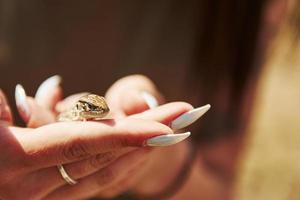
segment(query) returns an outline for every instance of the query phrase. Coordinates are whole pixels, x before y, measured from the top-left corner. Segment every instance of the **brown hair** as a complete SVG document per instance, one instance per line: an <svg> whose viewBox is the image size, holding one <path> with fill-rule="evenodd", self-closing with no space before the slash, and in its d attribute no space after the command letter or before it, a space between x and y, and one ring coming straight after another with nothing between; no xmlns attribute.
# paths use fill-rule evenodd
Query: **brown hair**
<svg viewBox="0 0 300 200"><path fill-rule="evenodd" d="M234 134L244 132L249 119L252 102L255 96L256 85L261 70L264 65L267 58L266 44L260 44L266 42L261 39L265 11L270 1L258 0L246 0L236 1L219 0L215 1L202 1L198 38L196 53L191 75L194 79L187 84L197 84L197 89L196 91L194 87L192 92L193 96L197 90L199 104L211 103L213 107L211 111L202 120L202 127L196 127L199 133L192 136L198 141L206 142ZM295 1L288 11L288 14L282 25L287 30L289 39L291 40L289 54L293 53L300 35L300 1ZM264 40L270 39L272 35L268 35Z"/></svg>
<svg viewBox="0 0 300 200"><path fill-rule="evenodd" d="M196 127L200 134L194 134L197 140L204 141L213 140L224 135L243 132L249 115L256 83L264 61L265 51L257 51L263 46L259 46L263 12L267 1L259 0L247 0L235 1L218 0L214 1L202 1L198 39L195 58L191 72L190 77L195 77L189 83L192 95L197 99L197 104L212 103L212 111L206 115L201 124L201 127ZM295 13L296 17L292 17L294 23L299 24L299 13ZM245 113L245 103L248 103L247 108ZM298 26L294 25L298 32ZM200 91L196 94L195 95L195 91Z"/></svg>
<svg viewBox="0 0 300 200"><path fill-rule="evenodd" d="M290 26L291 31L290 31L293 35L293 39L296 40L298 40L300 36L300 5L300 1L295 1L294 4L291 9L292 9L289 16L288 14L288 23L287 21L289 28ZM298 43L293 43L296 44Z"/></svg>

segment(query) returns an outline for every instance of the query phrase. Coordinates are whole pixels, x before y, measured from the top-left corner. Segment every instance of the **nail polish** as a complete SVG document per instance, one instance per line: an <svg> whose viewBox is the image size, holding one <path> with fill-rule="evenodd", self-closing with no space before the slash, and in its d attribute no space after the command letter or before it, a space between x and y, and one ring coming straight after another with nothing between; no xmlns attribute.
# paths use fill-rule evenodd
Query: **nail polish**
<svg viewBox="0 0 300 200"><path fill-rule="evenodd" d="M157 107L158 106L158 102L154 96L147 92L143 91L142 94L142 96L146 102L150 109L153 108Z"/></svg>
<svg viewBox="0 0 300 200"><path fill-rule="evenodd" d="M25 91L22 85L18 84L17 83L15 90L15 98L17 107L27 116L25 117L29 117L30 115L30 108L27 101L27 96Z"/></svg>
<svg viewBox="0 0 300 200"><path fill-rule="evenodd" d="M43 99L44 96L47 96L47 93L51 90L56 88L61 82L62 78L58 75L53 75L55 76L50 77L43 82L39 87L36 92L35 97L38 103L42 103L44 102L39 102L40 99Z"/></svg>
<svg viewBox="0 0 300 200"><path fill-rule="evenodd" d="M185 132L187 133L169 134L157 136L150 138L145 141L145 146L158 147L168 146L173 145L182 141L188 137L189 137L191 133L189 132Z"/></svg>
<svg viewBox="0 0 300 200"><path fill-rule="evenodd" d="M176 130L181 129L188 126L193 123L197 120L209 110L211 106L208 103L207 105L194 109L185 113L178 117L170 123L172 124L170 125L173 130Z"/></svg>

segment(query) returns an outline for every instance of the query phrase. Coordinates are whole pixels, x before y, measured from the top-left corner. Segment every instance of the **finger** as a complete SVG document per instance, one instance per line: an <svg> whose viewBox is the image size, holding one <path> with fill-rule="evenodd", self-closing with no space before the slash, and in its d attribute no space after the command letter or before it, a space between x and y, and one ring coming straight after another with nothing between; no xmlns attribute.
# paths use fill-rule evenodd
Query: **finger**
<svg viewBox="0 0 300 200"><path fill-rule="evenodd" d="M122 110L125 114L126 115L130 115L142 112L149 109L149 106L143 97L142 93L141 91L133 90L128 90L126 93L126 94L122 91L119 98L120 98L120 110ZM128 98L129 97L131 98Z"/></svg>
<svg viewBox="0 0 300 200"><path fill-rule="evenodd" d="M3 121L9 124L12 124L13 120L11 111L9 105L8 105L6 97L2 90L0 88L0 121Z"/></svg>
<svg viewBox="0 0 300 200"><path fill-rule="evenodd" d="M107 199L111 199L130 190L137 182L139 179L139 178L135 176L139 176L141 173L140 167L141 166L137 165L130 170L124 178L119 181L113 184L113 185L106 189L99 192L99 194L97 194L97 198L99 195L99 197Z"/></svg>
<svg viewBox="0 0 300 200"><path fill-rule="evenodd" d="M107 103L110 108L110 112L108 117L113 118L122 118L133 114L140 113L151 108L157 107L158 106L158 102L154 96L153 96L149 93L144 91L142 92L138 90L134 89L130 89L126 90L122 90L118 92L118 96L114 98L118 98L119 102L117 103L115 102L111 103L111 101L107 101Z"/></svg>
<svg viewBox="0 0 300 200"><path fill-rule="evenodd" d="M143 155L144 157L143 159L139 158L138 157L135 161L136 163L129 166L127 170L122 171L122 174L119 175L118 178L106 187L102 189L103 188L98 188L98 190L93 193L92 196L95 196L103 198L111 199L129 190L142 176L145 169L144 166L148 164L150 160L148 155ZM148 151L147 154L151 154ZM88 197L90 196L85 196Z"/></svg>
<svg viewBox="0 0 300 200"><path fill-rule="evenodd" d="M17 85L15 91L15 95L17 107L18 110L20 115L28 127L34 128L37 127L47 124L52 123L55 121L55 115L48 109L39 105L33 98L29 97L26 96L26 93L24 89L21 85Z"/></svg>
<svg viewBox="0 0 300 200"><path fill-rule="evenodd" d="M64 199L82 199L96 195L100 191L110 187L110 186L124 177L131 169L140 164L144 162L147 158L148 149L142 148L143 149L136 150L121 157L115 162L109 166L103 169L98 172L86 177L86 178L80 180L77 185L71 186L65 186L55 191L45 198L46 200L55 199L64 195Z"/></svg>
<svg viewBox="0 0 300 200"><path fill-rule="evenodd" d="M79 99L83 96L88 94L90 93L84 92L76 94L75 94L68 97L57 103L57 104L55 108L55 110L59 113L63 112L72 108Z"/></svg>
<svg viewBox="0 0 300 200"><path fill-rule="evenodd" d="M120 157L126 154L135 150L137 148L131 148L127 147L121 149L117 151L112 151L99 154L85 160L80 161L64 165L64 168L67 172L69 176L76 180L80 179L96 172L106 167L112 163ZM48 168L33 172L28 180L45 180L40 183L40 187L45 189L40 192L43 194L48 194L52 191L62 186L67 184L65 180L64 181L56 166ZM33 182L32 185L36 185Z"/></svg>
<svg viewBox="0 0 300 200"><path fill-rule="evenodd" d="M209 104L194 109L191 105L184 102L172 102L174 103L169 103L153 109L151 110L146 111L142 113L130 116L130 118L137 118L147 120L154 120L169 126L174 130L178 130L186 127L190 125L195 122L201 117L209 110L211 106Z"/></svg>
<svg viewBox="0 0 300 200"><path fill-rule="evenodd" d="M56 116L49 110L37 104L37 103L34 98L28 97L27 96L27 101L29 105L31 112L30 118L29 119L27 123L27 127L34 128L36 128L50 123L54 123L56 120Z"/></svg>
<svg viewBox="0 0 300 200"><path fill-rule="evenodd" d="M149 108L154 107L165 101L162 96L158 91L152 81L146 77L141 75L132 75L126 77L119 80L109 89L105 95L108 103L111 107L113 113L114 111L113 109L122 111L127 115L133 114L138 112L143 111Z"/></svg>
<svg viewBox="0 0 300 200"><path fill-rule="evenodd" d="M168 103L158 107L146 111L142 113L136 114L129 117L130 118L140 119L147 120L153 120L164 124L169 126L172 121L181 115L193 109L193 105L192 107L190 104L183 102L171 102L173 103Z"/></svg>
<svg viewBox="0 0 300 200"><path fill-rule="evenodd" d="M138 183L139 179L140 181L143 175L144 177L145 170L146 168L142 166L147 165L147 163L151 160L147 159L142 162L142 164L132 166L130 170L128 170L127 174L123 175L118 181L116 181L112 184L107 189L99 191L99 194L97 194L97 198L99 195L99 197L109 199L113 198L130 190L134 185Z"/></svg>
<svg viewBox="0 0 300 200"><path fill-rule="evenodd" d="M54 110L54 108L56 104L62 97L62 90L60 86L61 81L61 77L57 75L55 75L45 80L39 87L36 93L35 98L38 104L43 107L47 109Z"/></svg>
<svg viewBox="0 0 300 200"><path fill-rule="evenodd" d="M15 144L13 143L16 143L15 139L11 134L9 127L7 123L3 121L0 121L0 138L1 155L4 160L2 161L0 166L3 167L2 165L6 165L11 161L16 161L13 159L7 159L11 157L9 156L13 156L15 155L11 153L17 151L17 148L15 148ZM0 171L0 175L2 175L1 172L3 171Z"/></svg>
<svg viewBox="0 0 300 200"><path fill-rule="evenodd" d="M170 128L162 124L156 122L143 120L131 119L125 119L121 120L109 120L98 122L65 122L55 123L32 130L32 134L18 134L17 137L21 144L24 151L24 159L29 167L32 169L41 168L82 160L88 158L93 155L110 151L114 149L126 147L141 147L148 143L146 141L151 138L156 138L153 136L159 136L173 133Z"/></svg>

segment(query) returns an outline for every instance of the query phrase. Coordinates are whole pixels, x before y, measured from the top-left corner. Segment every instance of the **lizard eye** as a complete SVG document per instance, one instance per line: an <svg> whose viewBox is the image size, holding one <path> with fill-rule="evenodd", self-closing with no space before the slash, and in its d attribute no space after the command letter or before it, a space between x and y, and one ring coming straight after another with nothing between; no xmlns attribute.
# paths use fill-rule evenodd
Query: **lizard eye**
<svg viewBox="0 0 300 200"><path fill-rule="evenodd" d="M87 109L90 110L95 110L97 108L95 106L90 104L86 104Z"/></svg>
<svg viewBox="0 0 300 200"><path fill-rule="evenodd" d="M88 104L84 104L80 106L84 111L89 111L90 110Z"/></svg>

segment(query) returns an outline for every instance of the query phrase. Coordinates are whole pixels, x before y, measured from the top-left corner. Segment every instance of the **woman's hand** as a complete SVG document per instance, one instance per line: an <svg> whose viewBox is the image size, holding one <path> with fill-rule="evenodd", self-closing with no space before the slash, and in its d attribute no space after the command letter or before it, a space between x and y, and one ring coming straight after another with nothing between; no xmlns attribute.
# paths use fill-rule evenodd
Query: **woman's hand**
<svg viewBox="0 0 300 200"><path fill-rule="evenodd" d="M132 167L128 165L124 168L130 168L133 173L126 174L118 181L108 186L104 191L101 187L97 189L90 187L84 190L82 188L74 189L70 186L68 190L60 189L51 195L53 198L58 197L62 194L71 198L78 196L81 190L86 194L80 194L86 197L96 194L93 191L99 191L98 196L105 197L113 197L125 191L130 190L145 193L151 193L162 188L172 180L178 171L186 154L186 144L183 144L168 148L149 151L143 158L146 162L141 166ZM141 112L150 108L157 106L159 102L163 102L159 94L150 80L142 76L134 76L126 77L116 82L108 91L106 97L109 105L113 110L114 117L123 118L132 114ZM190 123L201 116L186 112L193 108L188 104L179 102L165 105L139 114L131 115L130 118L137 118L157 121L171 126L176 129ZM57 111L63 111L69 108L83 93L71 96L55 105L55 101L48 101L47 106L41 104L48 100L39 101L40 105L28 97L22 98L29 100L27 102L33 111L35 110L40 111L36 114L31 114L31 124L35 125L42 124L47 121L49 112L54 116L56 112L50 112L55 106ZM48 93L46 93L50 99L60 99L56 97L58 84L53 81L52 82L52 87L49 87L50 84L42 84L39 90L47 88ZM137 163L141 158L138 156L130 161L130 163ZM150 183L153 187L153 182L158 182L160 184L155 184L156 188L146 186ZM42 95L36 95L36 98L47 99ZM172 169L167 169L167 174L165 166L172 165ZM137 182L142 183L136 187ZM131 99L127 101L123 99ZM164 159L168 156L168 160ZM155 174L152 173L155 169ZM133 95L128 96L129 93ZM191 118L190 114L193 114Z"/></svg>
<svg viewBox="0 0 300 200"><path fill-rule="evenodd" d="M171 120L174 113L174 107L176 107L175 112L181 113L186 104L179 104L175 105L169 105L159 108L155 112L151 111L139 114L134 117L116 120L107 120L99 122L69 122L53 123L36 129L12 127L1 124L0 129L0 149L1 153L0 160L0 199L61 199L62 195L67 199L87 198L100 193L104 196L110 196L115 190L123 191L128 189L127 182L130 174L142 170L150 152L148 148L144 148L145 144L153 146L160 145L167 141L158 135L174 133L171 129L164 125L155 121L161 120L167 122ZM74 186L69 186L61 177L55 166L59 164L64 164L66 171L75 179L80 182ZM167 145L172 141L178 142L178 136L169 134ZM165 113L164 116L155 114L156 113ZM120 184L125 186L120 190ZM150 116L151 120L147 120ZM17 187L18 192L15 191Z"/></svg>
<svg viewBox="0 0 300 200"><path fill-rule="evenodd" d="M106 94L106 98L109 105L111 105L114 110L113 114L119 117L123 117L127 116L134 117L140 117L136 114L150 109L154 112L148 111L143 113L145 117L149 113L148 119L155 119L169 126L175 130L181 129L191 124L201 117L210 108L210 104L193 110L192 106L186 103L172 103L164 105L155 109L160 104L165 103L164 98L150 79L142 75L130 75L119 80L110 87ZM189 144L184 142L165 148L154 148L149 156L150 161L148 165L144 167L143 172L134 185L134 180L129 188L130 188L132 192L147 196L159 193L163 191L174 182L175 179L182 167L185 157L187 157ZM166 121L159 119L165 111L162 108L173 109L173 115ZM176 108L180 110L180 112L175 112ZM179 109L175 107L179 105ZM156 114L156 118L152 116ZM134 175L131 179L135 179Z"/></svg>

